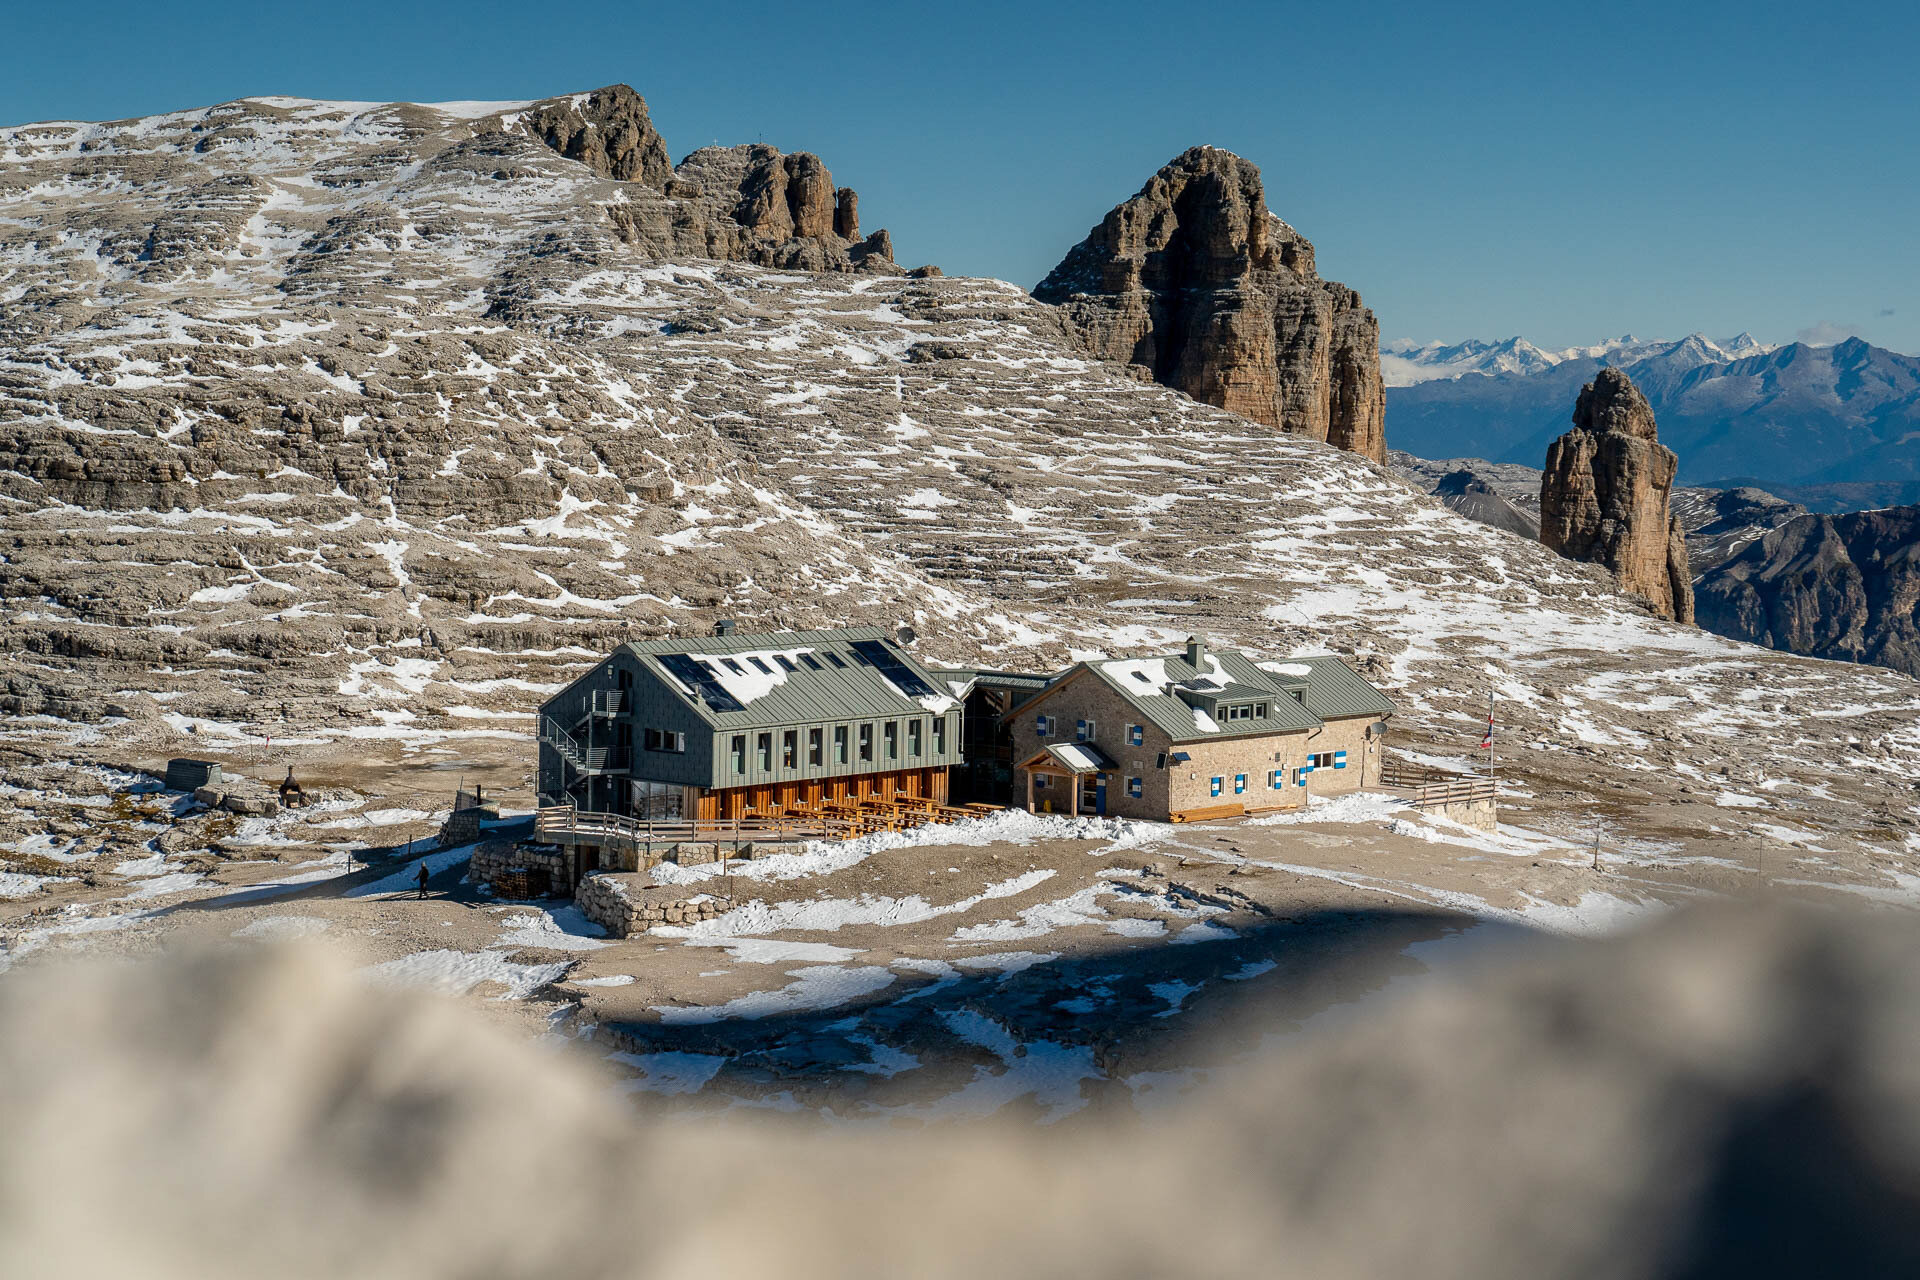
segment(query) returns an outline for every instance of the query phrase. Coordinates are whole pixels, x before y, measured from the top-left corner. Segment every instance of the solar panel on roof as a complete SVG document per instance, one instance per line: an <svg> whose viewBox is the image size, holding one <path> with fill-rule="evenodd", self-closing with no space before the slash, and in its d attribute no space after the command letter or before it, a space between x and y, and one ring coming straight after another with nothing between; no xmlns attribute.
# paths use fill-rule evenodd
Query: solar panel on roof
<svg viewBox="0 0 1920 1280"><path fill-rule="evenodd" d="M935 696L937 691L892 654L883 642L875 640L853 641L851 647L858 656L872 666L909 697Z"/></svg>
<svg viewBox="0 0 1920 1280"><path fill-rule="evenodd" d="M720 684L711 670L686 653L657 655L657 659L666 670L689 688L712 710L718 712L741 711L746 708Z"/></svg>

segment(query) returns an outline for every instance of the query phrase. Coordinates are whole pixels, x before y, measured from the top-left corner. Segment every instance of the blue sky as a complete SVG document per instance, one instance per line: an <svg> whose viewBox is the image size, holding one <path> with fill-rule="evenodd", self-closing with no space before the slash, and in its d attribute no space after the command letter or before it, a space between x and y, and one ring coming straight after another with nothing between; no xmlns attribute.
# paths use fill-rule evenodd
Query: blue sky
<svg viewBox="0 0 1920 1280"><path fill-rule="evenodd" d="M762 141L822 155L840 183L860 190L863 225L891 228L899 260L1033 284L1103 213L1189 144L1224 145L1263 167L1271 207L1315 241L1323 273L1360 289L1390 339L1525 336L1544 344L1748 329L1767 341L1853 332L1900 351L1920 352L1920 94L1911 65L1920 41L1920 6L1720 4L1499 5L1074 3L806 4L401 3L262 4L12 0L0 46L0 121L122 118L256 94L413 101L539 97L626 81L644 93L675 160L700 144Z"/></svg>

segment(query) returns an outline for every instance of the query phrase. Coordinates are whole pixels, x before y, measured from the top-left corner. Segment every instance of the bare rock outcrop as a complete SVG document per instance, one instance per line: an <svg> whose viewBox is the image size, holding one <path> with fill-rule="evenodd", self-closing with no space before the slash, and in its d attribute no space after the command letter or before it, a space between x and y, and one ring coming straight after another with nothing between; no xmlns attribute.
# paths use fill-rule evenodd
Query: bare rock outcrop
<svg viewBox="0 0 1920 1280"><path fill-rule="evenodd" d="M672 172L666 147L652 123L645 100L628 85L614 85L588 93L541 101L520 115L519 124L555 151L586 166L601 177L662 187Z"/></svg>
<svg viewBox="0 0 1920 1280"><path fill-rule="evenodd" d="M1658 443L1656 422L1649 403L1624 372L1607 367L1580 391L1573 416L1573 428L1550 445L1541 482L1540 525L1542 542L1568 558L1602 564L1612 571L1623 590L1645 597L1661 617L1692 624L1694 609L1685 533L1668 506L1678 463L1675 453Z"/></svg>
<svg viewBox="0 0 1920 1280"><path fill-rule="evenodd" d="M1312 244L1268 210L1259 169L1223 149L1197 146L1162 168L1137 195L1117 207L1033 290L1036 298L1060 305L1077 340L1096 355L1135 366L1142 374L1206 402L1283 430L1322 440L1385 463L1384 394L1379 367L1377 322L1355 291L1317 276Z"/></svg>
<svg viewBox="0 0 1920 1280"><path fill-rule="evenodd" d="M548 100L500 113L479 125L481 139L525 133L604 178L630 185L603 209L621 240L659 258L702 257L793 270L897 274L890 237L884 230L860 237L857 192L835 185L825 162L810 152L784 154L767 144L700 148L673 167L642 96L624 84Z"/></svg>

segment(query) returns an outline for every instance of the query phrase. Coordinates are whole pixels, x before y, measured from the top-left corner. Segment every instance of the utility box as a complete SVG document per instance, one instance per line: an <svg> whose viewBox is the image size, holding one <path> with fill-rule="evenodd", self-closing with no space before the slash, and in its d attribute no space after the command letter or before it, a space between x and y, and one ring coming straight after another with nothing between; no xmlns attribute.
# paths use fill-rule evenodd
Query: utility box
<svg viewBox="0 0 1920 1280"><path fill-rule="evenodd" d="M209 787L218 787L223 780L221 767L218 763L184 758L169 759L164 778L164 786L171 791L190 792Z"/></svg>

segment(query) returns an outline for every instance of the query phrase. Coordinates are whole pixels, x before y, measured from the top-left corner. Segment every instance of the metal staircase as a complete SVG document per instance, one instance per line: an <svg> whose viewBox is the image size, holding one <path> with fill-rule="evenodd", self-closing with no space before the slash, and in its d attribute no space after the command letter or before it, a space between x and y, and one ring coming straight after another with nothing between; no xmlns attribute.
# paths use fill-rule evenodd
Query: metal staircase
<svg viewBox="0 0 1920 1280"><path fill-rule="evenodd" d="M584 747L569 733L550 717L542 716L539 736L542 742L551 745L575 772L583 776L594 776L608 772L610 748L602 746Z"/></svg>

